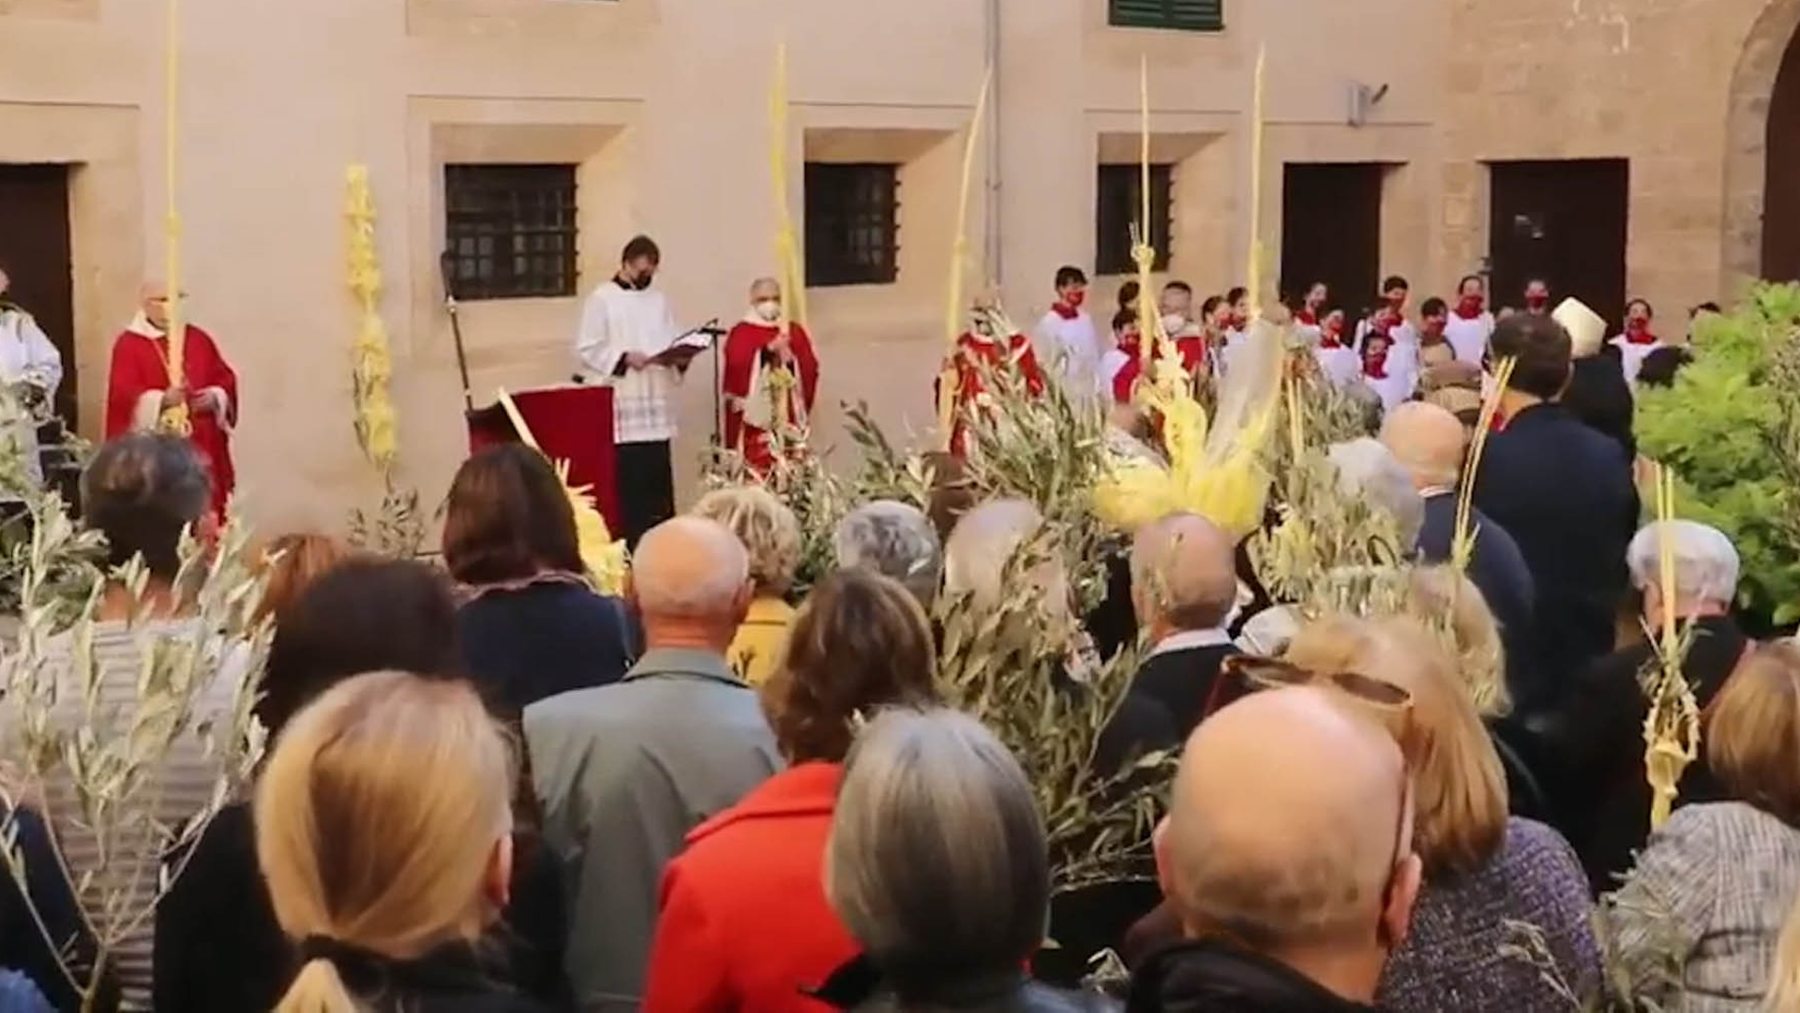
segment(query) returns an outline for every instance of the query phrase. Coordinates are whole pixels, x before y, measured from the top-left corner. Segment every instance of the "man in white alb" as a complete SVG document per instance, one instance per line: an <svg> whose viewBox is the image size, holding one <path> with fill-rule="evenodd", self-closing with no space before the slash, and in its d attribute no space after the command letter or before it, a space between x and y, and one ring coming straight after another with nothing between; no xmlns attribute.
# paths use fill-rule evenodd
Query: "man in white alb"
<svg viewBox="0 0 1800 1013"><path fill-rule="evenodd" d="M625 540L633 546L646 531L674 514L671 443L676 433L675 407L671 400L697 349L693 347L670 348L679 333L666 295L650 287L660 263L660 249L649 237L639 235L625 245L618 274L595 289L585 302L575 349L587 380L612 386L614 394L617 491Z"/></svg>
<svg viewBox="0 0 1800 1013"><path fill-rule="evenodd" d="M1088 281L1084 272L1078 267L1064 266L1057 271L1055 278L1056 301L1040 321L1033 335L1037 360L1061 378L1065 391L1071 396L1083 398L1091 396L1098 388L1098 371L1104 348L1099 333L1091 316L1083 307Z"/></svg>

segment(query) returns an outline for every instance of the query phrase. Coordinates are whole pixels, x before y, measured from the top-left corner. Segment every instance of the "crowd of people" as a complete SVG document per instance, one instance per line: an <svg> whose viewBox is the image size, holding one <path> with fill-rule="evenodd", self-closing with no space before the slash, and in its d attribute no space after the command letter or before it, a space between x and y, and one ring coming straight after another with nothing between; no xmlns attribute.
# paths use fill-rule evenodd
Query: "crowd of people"
<svg viewBox="0 0 1800 1013"><path fill-rule="evenodd" d="M1450 637L1415 618L1293 614L1279 627L1236 538L1199 513L1177 511L1126 534L1109 613L1143 649L1094 751L1094 768L1156 811L1144 883L1102 883L1053 897L1053 854L1034 779L992 728L950 705L938 674L945 603L986 614L1017 592L1008 563L1048 521L1032 502L998 497L951 510L885 499L858 505L835 526L832 565L800 593L801 522L777 494L756 484L712 490L680 516L645 522L623 597L602 596L586 574L569 497L548 459L521 444L488 448L464 462L447 494L439 564L376 557L309 533L270 542L263 612L274 629L256 711L271 743L250 784L176 854L156 834L203 811L217 760L198 746L158 758L156 811L131 855L101 854L54 776L35 793L7 792L9 837L26 873L0 879L1 982L31 1008L214 1011L868 1010L1552 1011L1605 993L1705 1010L1800 1009L1800 649L1751 639L1733 617L1739 557L1721 532L1690 520L1642 522L1629 438L1573 403L1594 354L1625 390L1655 373L1647 304L1635 303L1618 354L1583 352L1535 282L1520 313L1487 316L1479 277L1464 280L1454 312L1434 298L1415 327L1396 277L1385 305L1351 333L1321 285L1305 292L1291 323L1321 375L1372 389L1385 409L1329 456L1351 494L1392 515L1422 598L1440 603ZM86 685L91 708L127 729L157 637L209 643L182 575L182 533L208 530L216 491L203 445L145 431L111 439L86 467L81 512L117 566L141 558L145 583L104 582L88 625L47 645L51 668ZM1623 630L1673 616L1691 633L1682 668L1701 714L1703 750L1683 776L1673 819L1653 829L1639 677L1653 650ZM1139 364L1136 311L1122 306L1114 348L1083 336L1085 276L1066 269L1036 340L1057 343L1038 364L1029 343L990 362L1109 392ZM1193 305L1192 289L1174 282L1162 292L1163 326L1190 369L1228 371L1249 310L1242 290ZM662 367L606 343L626 314L667 317L647 299L655 246L629 249L618 290L590 306L591 363L620 376ZM1473 488L1474 547L1459 573L1456 493L1469 458L1467 404L1439 396L1510 362ZM94 876L154 907L113 952L95 952ZM1060 605L1043 614L1042 637L1083 636L1068 574L1037 568L1030 591ZM756 286L757 325L783 361L811 359L798 336L775 329L780 293ZM211 645L222 690L247 679L232 644ZM643 416L644 453L667 464L657 420ZM1170 756L1173 782L1130 775ZM1056 692L1094 693L1072 665ZM1105 950L1118 964L1090 977L1089 958ZM1654 961L1668 974L1621 974Z"/></svg>

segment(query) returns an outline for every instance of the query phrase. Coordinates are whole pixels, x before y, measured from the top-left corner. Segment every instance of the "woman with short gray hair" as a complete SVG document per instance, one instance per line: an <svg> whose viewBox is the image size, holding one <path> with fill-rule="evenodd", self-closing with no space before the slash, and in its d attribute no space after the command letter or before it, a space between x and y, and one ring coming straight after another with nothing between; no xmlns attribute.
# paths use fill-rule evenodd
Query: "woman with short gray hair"
<svg viewBox="0 0 1800 1013"><path fill-rule="evenodd" d="M858 961L835 974L820 996L844 1008L871 1011L928 1009L1050 1011L1107 1008L1099 997L1074 997L1028 980L1020 968L1044 941L1049 895L1049 863L1043 827L1028 779L1008 750L979 721L953 710L894 710L881 713L865 728L849 755L825 856L825 888L832 906L865 953Z"/></svg>

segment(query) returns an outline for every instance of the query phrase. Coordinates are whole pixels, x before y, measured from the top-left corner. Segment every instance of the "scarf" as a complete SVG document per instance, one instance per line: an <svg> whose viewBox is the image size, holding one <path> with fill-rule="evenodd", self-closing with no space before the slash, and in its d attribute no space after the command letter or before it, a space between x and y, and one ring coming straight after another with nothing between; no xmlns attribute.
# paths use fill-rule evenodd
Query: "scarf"
<svg viewBox="0 0 1800 1013"><path fill-rule="evenodd" d="M1343 347L1341 326L1333 328L1325 328L1321 330L1320 347L1327 349L1335 349Z"/></svg>
<svg viewBox="0 0 1800 1013"><path fill-rule="evenodd" d="M1056 302L1051 306L1052 311L1059 317L1064 320L1073 320L1077 318L1079 314L1079 308L1066 305L1061 302Z"/></svg>
<svg viewBox="0 0 1800 1013"><path fill-rule="evenodd" d="M1295 318L1298 323L1308 326L1316 326L1319 322L1315 312L1309 308L1303 308L1297 313Z"/></svg>
<svg viewBox="0 0 1800 1013"><path fill-rule="evenodd" d="M1656 344L1659 339L1650 331L1647 322L1640 325L1632 323L1628 323L1624 333L1627 342L1634 345L1646 346Z"/></svg>
<svg viewBox="0 0 1800 1013"><path fill-rule="evenodd" d="M1480 296L1464 296L1458 303L1454 311L1459 318L1465 320L1476 320L1482 315L1484 307L1484 298Z"/></svg>

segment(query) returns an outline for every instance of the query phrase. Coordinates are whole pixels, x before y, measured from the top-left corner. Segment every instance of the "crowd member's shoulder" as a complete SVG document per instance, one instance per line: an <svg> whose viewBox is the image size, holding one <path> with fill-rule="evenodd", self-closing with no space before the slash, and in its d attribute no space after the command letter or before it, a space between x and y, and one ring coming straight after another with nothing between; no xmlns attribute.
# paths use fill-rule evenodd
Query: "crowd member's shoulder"
<svg viewBox="0 0 1800 1013"><path fill-rule="evenodd" d="M1586 892L1586 880L1573 847L1561 833L1552 827L1536 820L1513 816L1508 819L1505 836L1505 850L1519 863L1548 869L1567 868L1573 882L1579 883L1581 891Z"/></svg>

